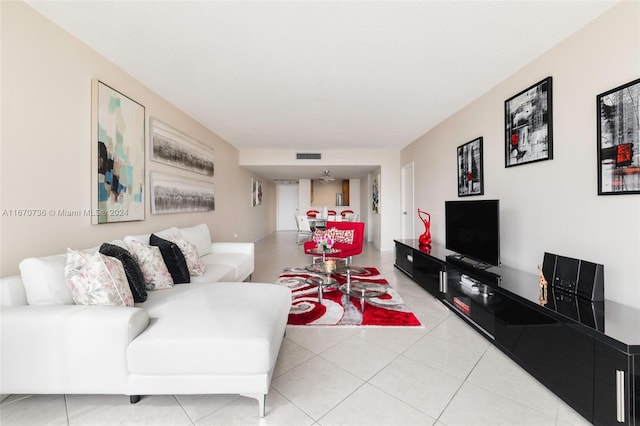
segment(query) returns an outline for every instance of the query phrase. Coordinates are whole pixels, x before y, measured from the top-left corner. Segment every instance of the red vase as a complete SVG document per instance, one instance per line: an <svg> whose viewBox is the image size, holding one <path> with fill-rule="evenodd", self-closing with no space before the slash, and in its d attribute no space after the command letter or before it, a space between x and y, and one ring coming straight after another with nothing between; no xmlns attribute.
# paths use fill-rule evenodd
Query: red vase
<svg viewBox="0 0 640 426"><path fill-rule="evenodd" d="M430 214L428 212L418 209L418 215L420 219L421 219L425 226L425 232L419 236L419 246L431 246L430 218Z"/></svg>

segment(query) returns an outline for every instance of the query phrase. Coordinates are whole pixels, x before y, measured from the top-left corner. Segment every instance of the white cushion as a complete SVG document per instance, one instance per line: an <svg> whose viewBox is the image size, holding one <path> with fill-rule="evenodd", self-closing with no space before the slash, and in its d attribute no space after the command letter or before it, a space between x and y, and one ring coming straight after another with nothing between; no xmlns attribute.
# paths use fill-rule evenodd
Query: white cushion
<svg viewBox="0 0 640 426"><path fill-rule="evenodd" d="M205 270L204 274L200 276L191 276L191 283L206 283L225 282L223 281L231 282L236 281L236 275L235 270L233 267L226 265L208 265Z"/></svg>
<svg viewBox="0 0 640 426"><path fill-rule="evenodd" d="M132 374L160 374L164 376L204 374L238 375L245 374L265 374L272 370L278 355L280 341L283 335L290 306L290 292L286 287L272 284L250 283L217 283L216 285L196 284L175 287L169 292L151 293L144 305L152 324L127 346L129 370ZM172 300L167 303L167 296Z"/></svg>
<svg viewBox="0 0 640 426"><path fill-rule="evenodd" d="M66 262L66 254L50 256L37 258L27 258L20 262L19 267L25 289L27 300L30 305L63 304L75 304L66 283L64 270Z"/></svg>
<svg viewBox="0 0 640 426"><path fill-rule="evenodd" d="M137 238L133 238L128 241L130 251L139 264L143 274L145 282L145 286L147 290L154 290L167 289L173 287L173 280L157 246L149 246L141 242Z"/></svg>
<svg viewBox="0 0 640 426"><path fill-rule="evenodd" d="M0 306L6 306L27 305L28 303L24 286L22 279L20 275L7 276L9 277L0 278Z"/></svg>
<svg viewBox="0 0 640 426"><path fill-rule="evenodd" d="M65 277L74 301L77 305L97 305L134 306L133 298L122 263L117 259L98 253L90 255L68 248L65 270Z"/></svg>
<svg viewBox="0 0 640 426"><path fill-rule="evenodd" d="M204 256L211 253L211 240L209 228L205 223L190 227L180 228L179 231L183 238L195 245L200 256Z"/></svg>
<svg viewBox="0 0 640 426"><path fill-rule="evenodd" d="M253 265L253 258L243 253L212 253L201 258L208 269L214 266L223 265L232 268L234 272L233 278L229 281L238 281L240 277L249 274Z"/></svg>

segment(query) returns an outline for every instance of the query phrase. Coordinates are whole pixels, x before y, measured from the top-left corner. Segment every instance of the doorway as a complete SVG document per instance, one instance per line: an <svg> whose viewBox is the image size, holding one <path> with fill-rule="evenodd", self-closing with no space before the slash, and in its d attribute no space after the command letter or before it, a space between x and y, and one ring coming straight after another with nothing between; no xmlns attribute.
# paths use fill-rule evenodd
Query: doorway
<svg viewBox="0 0 640 426"><path fill-rule="evenodd" d="M298 230L294 216L297 212L299 195L299 184L276 184L276 205L277 213L276 230Z"/></svg>
<svg viewBox="0 0 640 426"><path fill-rule="evenodd" d="M402 199L401 203L402 213L402 239L415 239L415 218L414 195L414 163L412 162L402 167L401 172Z"/></svg>

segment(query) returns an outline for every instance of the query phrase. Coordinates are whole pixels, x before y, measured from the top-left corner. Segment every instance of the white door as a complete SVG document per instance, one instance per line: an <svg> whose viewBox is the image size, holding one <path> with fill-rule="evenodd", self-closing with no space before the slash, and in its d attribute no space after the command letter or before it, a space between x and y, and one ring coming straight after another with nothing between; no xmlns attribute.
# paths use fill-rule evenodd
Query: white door
<svg viewBox="0 0 640 426"><path fill-rule="evenodd" d="M297 211L299 194L299 184L276 184L277 217L276 230L297 230L297 226L294 217Z"/></svg>
<svg viewBox="0 0 640 426"><path fill-rule="evenodd" d="M415 230L414 231L415 222L414 193L414 163L412 162L402 167L401 186L402 184L402 239L416 239Z"/></svg>

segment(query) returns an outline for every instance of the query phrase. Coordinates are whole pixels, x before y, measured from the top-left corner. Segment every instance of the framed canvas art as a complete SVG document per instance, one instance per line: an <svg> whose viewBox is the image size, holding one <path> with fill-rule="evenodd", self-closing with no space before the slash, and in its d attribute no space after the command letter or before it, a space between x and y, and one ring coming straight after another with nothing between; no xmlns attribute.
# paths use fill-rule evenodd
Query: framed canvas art
<svg viewBox="0 0 640 426"><path fill-rule="evenodd" d="M597 96L598 189L598 195L640 194L640 78L615 88Z"/></svg>
<svg viewBox="0 0 640 426"><path fill-rule="evenodd" d="M262 204L262 195L263 197L262 188L262 183L260 180L254 179L253 188L253 206L257 206Z"/></svg>
<svg viewBox="0 0 640 426"><path fill-rule="evenodd" d="M380 214L379 201L380 177L379 173L373 177L372 188L372 212L375 214Z"/></svg>
<svg viewBox="0 0 640 426"><path fill-rule="evenodd" d="M524 90L505 101L505 167L510 167L528 163L553 159L552 104L552 77L548 77L543 80Z"/></svg>
<svg viewBox="0 0 640 426"><path fill-rule="evenodd" d="M191 179L176 175L152 171L150 176L151 194L151 213L156 214L198 212L211 211L215 210L214 186L212 182Z"/></svg>
<svg viewBox="0 0 640 426"><path fill-rule="evenodd" d="M152 160L158 162L210 177L214 176L214 150L166 124L156 119L150 119L150 133L151 145L150 154Z"/></svg>
<svg viewBox="0 0 640 426"><path fill-rule="evenodd" d="M93 112L92 117L93 125L92 150L93 154L92 165L92 212L92 224L145 220L145 107L100 81L92 80L92 90Z"/></svg>
<svg viewBox="0 0 640 426"><path fill-rule="evenodd" d="M483 176L483 138L479 137L462 145L457 148L457 171L458 193L458 197L477 195L484 195Z"/></svg>

